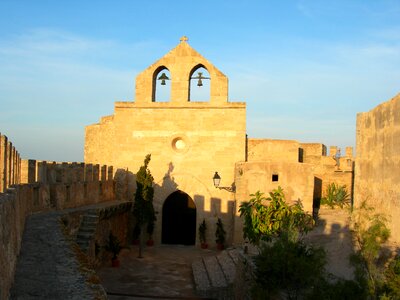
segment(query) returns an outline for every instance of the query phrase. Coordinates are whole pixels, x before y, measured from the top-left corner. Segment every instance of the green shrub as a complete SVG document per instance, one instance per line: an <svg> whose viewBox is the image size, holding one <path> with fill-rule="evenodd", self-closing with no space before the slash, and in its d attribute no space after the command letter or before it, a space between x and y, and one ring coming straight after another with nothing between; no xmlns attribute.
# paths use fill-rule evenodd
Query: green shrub
<svg viewBox="0 0 400 300"><path fill-rule="evenodd" d="M243 202L239 207L240 216L244 217L243 236L249 240L252 244L259 245L260 241L271 241L272 238L284 234L289 238L295 240L299 233L305 233L312 229L314 222L312 216L304 212L299 201L294 205L288 205L285 200L285 196L281 187L279 187L268 194L271 196L265 199L264 194L258 191L254 194L251 194L252 198L247 202Z"/></svg>
<svg viewBox="0 0 400 300"><path fill-rule="evenodd" d="M354 211L352 216L354 224L354 232L355 240L358 245L358 251L352 258L352 262L356 268L356 275L361 283L362 279L368 284L366 284L370 297L377 298L381 292L380 291L385 284L384 267L380 262L382 245L390 238L390 230L386 227L387 220L384 215L374 212L374 208L367 205L366 201L362 201L360 206Z"/></svg>
<svg viewBox="0 0 400 300"><path fill-rule="evenodd" d="M398 255L397 257L390 262L384 274L385 276L385 282L380 292L381 296L382 295L380 299L400 299L400 256Z"/></svg>
<svg viewBox="0 0 400 300"><path fill-rule="evenodd" d="M321 204L326 205L328 205L331 209L338 205L341 209L342 208L349 205L350 203L350 196L345 185L341 186L335 183L332 183L327 186L326 190L325 195L321 200Z"/></svg>
<svg viewBox="0 0 400 300"><path fill-rule="evenodd" d="M324 268L326 261L326 255L323 248L308 246L301 241L292 241L285 238L279 238L272 244L266 244L262 245L260 254L255 259L256 268L255 273L255 284L253 290L253 295L254 299L269 299L277 295L283 291L286 292L289 299L296 299L303 294L317 282L319 282L325 273Z"/></svg>
<svg viewBox="0 0 400 300"><path fill-rule="evenodd" d="M328 300L363 300L367 299L367 295L363 285L360 285L357 281L353 280L348 280L338 279L334 282L330 282L324 278L322 280L316 281L315 285L310 289L304 299L311 300L319 300L323 299Z"/></svg>

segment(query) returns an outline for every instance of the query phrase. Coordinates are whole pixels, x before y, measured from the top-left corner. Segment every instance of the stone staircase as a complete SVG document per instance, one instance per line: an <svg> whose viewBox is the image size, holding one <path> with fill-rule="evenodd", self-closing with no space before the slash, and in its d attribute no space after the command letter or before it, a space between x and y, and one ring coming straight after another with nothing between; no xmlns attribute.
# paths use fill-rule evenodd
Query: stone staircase
<svg viewBox="0 0 400 300"><path fill-rule="evenodd" d="M99 221L99 216L98 216L96 211L94 210L88 210L83 216L83 218L79 229L77 235L76 241L80 248L81 248L82 252L87 253L88 249L89 249L89 245L95 233L98 221Z"/></svg>
<svg viewBox="0 0 400 300"><path fill-rule="evenodd" d="M239 257L239 249L228 249L215 256L207 256L193 262L192 267L193 274L196 290L199 296L215 299L233 299L233 292L232 288L235 278L237 265Z"/></svg>

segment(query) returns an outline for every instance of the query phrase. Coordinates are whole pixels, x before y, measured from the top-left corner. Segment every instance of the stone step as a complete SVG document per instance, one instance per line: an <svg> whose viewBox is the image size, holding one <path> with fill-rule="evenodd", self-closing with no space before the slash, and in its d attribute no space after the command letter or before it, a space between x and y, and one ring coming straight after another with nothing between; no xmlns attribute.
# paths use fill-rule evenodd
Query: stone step
<svg viewBox="0 0 400 300"><path fill-rule="evenodd" d="M96 226L81 226L79 229L78 233L82 232L93 233L96 231Z"/></svg>
<svg viewBox="0 0 400 300"><path fill-rule="evenodd" d="M228 284L223 272L220 266L216 257L214 256L210 256L208 257L204 257L203 260L207 273L209 277L211 286L215 288L222 288L227 286Z"/></svg>
<svg viewBox="0 0 400 300"><path fill-rule="evenodd" d="M77 243L82 249L83 247L86 248L89 246L90 242L88 241L83 240L79 240L78 242L77 240Z"/></svg>
<svg viewBox="0 0 400 300"><path fill-rule="evenodd" d="M210 281L202 259L200 259L192 263L192 268L194 280L196 287L197 291L199 291L201 295L202 294L211 288Z"/></svg>
<svg viewBox="0 0 400 300"><path fill-rule="evenodd" d="M231 256L229 255L227 251L223 251L221 254L216 257L228 283L233 284L235 278L236 272L236 265L233 260Z"/></svg>
<svg viewBox="0 0 400 300"><path fill-rule="evenodd" d="M81 223L82 224L89 224L87 225L91 224L94 225L98 223L98 219L83 219Z"/></svg>
<svg viewBox="0 0 400 300"><path fill-rule="evenodd" d="M77 235L77 239L80 239L91 240L93 236L93 232L81 232L79 231Z"/></svg>
<svg viewBox="0 0 400 300"><path fill-rule="evenodd" d="M235 279L236 273L236 264L239 258L238 249L229 249L222 252L216 256L205 257L194 262L193 261L192 268L194 281L197 291L200 296L209 297L217 299L231 299L231 289Z"/></svg>
<svg viewBox="0 0 400 300"><path fill-rule="evenodd" d="M93 215L85 214L83 217L83 221L90 221L97 222L99 220L99 216L97 215Z"/></svg>
<svg viewBox="0 0 400 300"><path fill-rule="evenodd" d="M236 249L230 249L226 250L229 255L232 259L236 266L238 264L239 256L239 251Z"/></svg>

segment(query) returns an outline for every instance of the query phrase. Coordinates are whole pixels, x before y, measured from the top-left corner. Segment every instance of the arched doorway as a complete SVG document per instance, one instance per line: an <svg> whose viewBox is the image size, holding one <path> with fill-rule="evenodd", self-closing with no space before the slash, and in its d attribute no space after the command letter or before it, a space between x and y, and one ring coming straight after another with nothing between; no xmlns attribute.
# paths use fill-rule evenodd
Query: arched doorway
<svg viewBox="0 0 400 300"><path fill-rule="evenodd" d="M167 244L173 244L194 245L196 238L196 207L194 202L189 195L179 190L169 195L165 201L163 206L162 225L162 243Z"/></svg>

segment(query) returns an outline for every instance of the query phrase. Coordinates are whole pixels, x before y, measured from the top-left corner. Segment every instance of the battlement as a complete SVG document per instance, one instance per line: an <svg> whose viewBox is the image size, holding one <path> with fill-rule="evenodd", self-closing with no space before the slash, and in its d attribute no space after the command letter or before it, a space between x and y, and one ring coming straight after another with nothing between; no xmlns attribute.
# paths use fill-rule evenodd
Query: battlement
<svg viewBox="0 0 400 300"><path fill-rule="evenodd" d="M0 134L0 193L5 191L6 189L12 185L20 183L21 160L20 155L16 149L13 145L11 141L8 140L7 136Z"/></svg>
<svg viewBox="0 0 400 300"><path fill-rule="evenodd" d="M22 160L21 165L21 183L33 183L37 182L50 184L57 183L66 183L87 182L100 181L113 180L113 174L114 168L111 166L95 164L89 164L74 162L53 162L30 160Z"/></svg>

